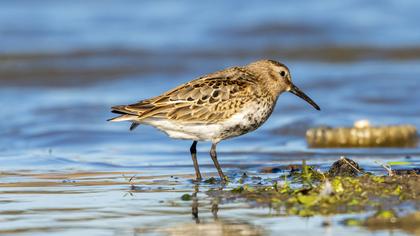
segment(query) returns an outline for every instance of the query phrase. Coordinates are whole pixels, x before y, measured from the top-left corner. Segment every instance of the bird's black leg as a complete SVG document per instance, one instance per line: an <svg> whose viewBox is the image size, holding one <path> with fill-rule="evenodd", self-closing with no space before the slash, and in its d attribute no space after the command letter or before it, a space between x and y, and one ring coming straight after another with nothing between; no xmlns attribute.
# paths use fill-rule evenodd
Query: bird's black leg
<svg viewBox="0 0 420 236"><path fill-rule="evenodd" d="M223 172L219 163L217 159L216 146L216 145L217 144L213 143L211 148L210 155L213 161L215 166L222 181L223 182L227 181L226 180L226 177Z"/></svg>
<svg viewBox="0 0 420 236"><path fill-rule="evenodd" d="M193 162L195 170L196 176L196 180L201 180L202 178L199 168L197 160L197 153L196 149L197 141L193 141L193 142L190 148L191 155Z"/></svg>

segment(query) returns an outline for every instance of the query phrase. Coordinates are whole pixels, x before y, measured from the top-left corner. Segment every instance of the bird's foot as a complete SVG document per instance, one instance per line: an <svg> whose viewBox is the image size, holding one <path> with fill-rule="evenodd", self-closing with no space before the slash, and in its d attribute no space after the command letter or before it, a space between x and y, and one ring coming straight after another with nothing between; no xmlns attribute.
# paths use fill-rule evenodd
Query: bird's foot
<svg viewBox="0 0 420 236"><path fill-rule="evenodd" d="M223 184L227 184L230 180L228 176L224 175L222 176L221 177L221 183Z"/></svg>
<svg viewBox="0 0 420 236"><path fill-rule="evenodd" d="M197 177L191 181L195 182L193 183L198 183L202 182L203 179L201 177Z"/></svg>

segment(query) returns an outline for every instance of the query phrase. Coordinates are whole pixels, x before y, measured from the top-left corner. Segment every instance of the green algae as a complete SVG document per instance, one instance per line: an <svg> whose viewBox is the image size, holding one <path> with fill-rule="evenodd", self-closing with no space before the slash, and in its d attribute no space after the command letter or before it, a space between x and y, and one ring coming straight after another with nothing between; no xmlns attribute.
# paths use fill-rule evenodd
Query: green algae
<svg viewBox="0 0 420 236"><path fill-rule="evenodd" d="M208 195L218 199L217 202L246 202L255 207L268 207L283 216L298 216L302 217L323 216L329 216L341 214L352 214L354 218L349 218L340 222L346 226L364 227L370 230L378 230L397 229L409 232L420 233L415 225L420 225L420 187L419 183L420 177L418 169L392 170L390 166L385 175L375 175L362 169L359 164L350 159L342 157L331 165L329 169L323 172L315 166L308 165L304 160L301 165L295 165L291 168L287 167L277 167L263 168L261 172L270 174L269 179L262 176L253 176L245 173L236 178L232 178L229 183L207 191ZM212 177L202 182L208 184L219 184L220 181ZM401 167L403 163L389 163Z"/></svg>
<svg viewBox="0 0 420 236"><path fill-rule="evenodd" d="M369 216L364 218L350 218L343 221L342 223L347 226L352 227L365 227L371 231L390 230L399 230L416 235L420 235L420 211L416 211L403 215L399 215L393 210L379 210Z"/></svg>
<svg viewBox="0 0 420 236"><path fill-rule="evenodd" d="M208 184L216 184L217 183L217 179L213 177L209 177L211 178L206 179L204 182Z"/></svg>
<svg viewBox="0 0 420 236"><path fill-rule="evenodd" d="M192 195L188 194L184 194L181 196L181 200L186 201L191 201L192 199Z"/></svg>
<svg viewBox="0 0 420 236"><path fill-rule="evenodd" d="M401 208L403 204L410 203L420 203L420 187L418 183L420 180L420 176L416 174L408 174L388 176L379 176L364 172L356 162L346 158L342 158L333 164L329 171L324 173L312 166L307 165L305 161L302 164L301 168L279 176L279 178L274 180L270 179L264 181L272 184L257 184L243 183L243 181L238 181L239 184L235 188L223 190L220 194L226 198L252 202L260 205L264 205L274 208L281 209L284 215L295 215L302 216L325 215L356 213L386 210L397 210Z"/></svg>
<svg viewBox="0 0 420 236"><path fill-rule="evenodd" d="M317 214L324 215L348 213L352 213L382 209L392 206L398 206L405 202L420 200L420 187L417 186L420 177L416 175L392 176L375 176L367 174L355 177L331 177L325 176L325 180L316 179L309 184L306 176L301 178L302 184L298 187L291 187L290 183L286 181L281 183L277 182L270 186L254 186L247 184L239 186L225 193L231 197L268 205L274 208L280 208L285 209L287 215L295 215L308 216ZM309 173L302 173L303 177Z"/></svg>

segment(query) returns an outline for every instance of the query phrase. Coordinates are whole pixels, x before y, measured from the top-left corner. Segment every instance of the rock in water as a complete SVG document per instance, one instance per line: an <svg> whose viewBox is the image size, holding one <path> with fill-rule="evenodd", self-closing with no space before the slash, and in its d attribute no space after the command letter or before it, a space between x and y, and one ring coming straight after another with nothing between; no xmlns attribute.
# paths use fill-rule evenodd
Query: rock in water
<svg viewBox="0 0 420 236"><path fill-rule="evenodd" d="M362 173L363 169L354 161L348 158L344 157L342 157L337 161L333 163L328 172L329 175L333 177L337 176L341 176L354 177L361 173Z"/></svg>

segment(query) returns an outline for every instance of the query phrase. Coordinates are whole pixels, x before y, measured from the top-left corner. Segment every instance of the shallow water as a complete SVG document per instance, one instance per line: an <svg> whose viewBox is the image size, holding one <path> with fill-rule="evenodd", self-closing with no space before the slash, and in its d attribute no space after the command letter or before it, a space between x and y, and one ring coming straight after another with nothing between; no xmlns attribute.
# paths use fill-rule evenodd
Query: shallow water
<svg viewBox="0 0 420 236"><path fill-rule="evenodd" d="M367 170L377 173L386 173L375 161L409 161L412 167L420 167L420 149L309 149L304 140L305 129L318 125L349 126L357 119L369 119L374 124L412 124L419 127L420 75L420 35L418 27L420 3L416 2L384 1L379 5L362 1L329 1L289 4L275 0L264 6L259 2L220 1L196 6L187 1L168 2L110 1L68 2L44 1L2 2L0 18L0 104L2 108L0 128L0 234L45 234L72 235L78 233L94 235L186 235L212 231L217 235L242 231L253 235L288 234L369 235L373 233L365 229L344 227L340 222L345 216L301 218L284 216L270 209L243 202L221 202L206 193L219 185L192 184L193 169L189 151L190 141L171 140L151 127L141 126L134 132L129 132L127 123L108 123L110 105L129 103L156 95L193 78L228 66L245 64L254 60L268 57L282 61L290 67L295 83L321 106L322 112L315 111L306 103L290 94L281 95L274 113L265 125L253 133L221 143L218 147L221 164L233 179L245 172L249 175L271 176L260 172L263 167L299 164L305 158L309 164L325 169L342 154L359 161ZM207 154L211 144L198 143L199 161L205 177L217 175ZM199 219L193 219L191 211L196 201L181 201L182 194L197 192ZM129 180L133 175L136 188L132 192ZM218 209L217 216L211 212L216 201ZM323 221L331 221L330 227L321 227ZM374 235L389 235L387 231L378 231ZM397 236L405 232L392 232Z"/></svg>

